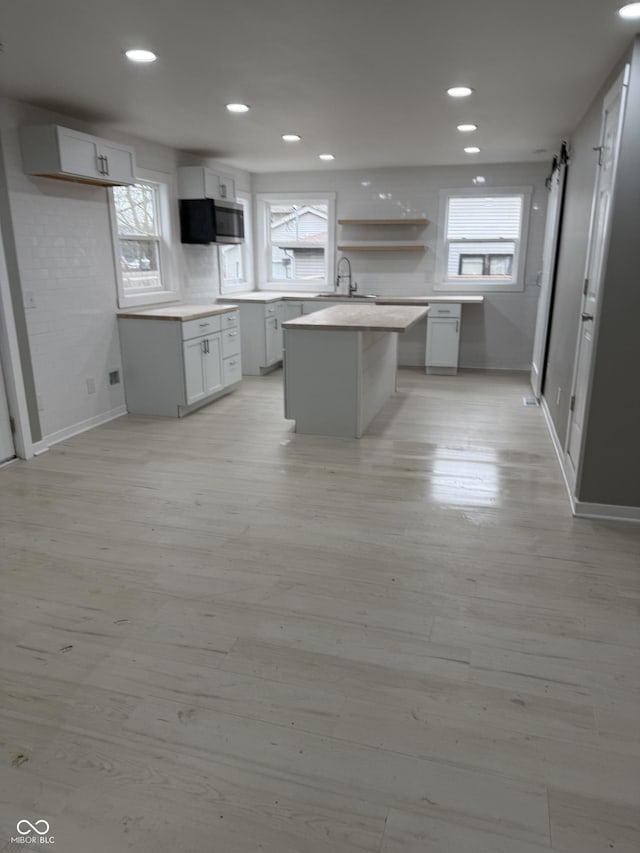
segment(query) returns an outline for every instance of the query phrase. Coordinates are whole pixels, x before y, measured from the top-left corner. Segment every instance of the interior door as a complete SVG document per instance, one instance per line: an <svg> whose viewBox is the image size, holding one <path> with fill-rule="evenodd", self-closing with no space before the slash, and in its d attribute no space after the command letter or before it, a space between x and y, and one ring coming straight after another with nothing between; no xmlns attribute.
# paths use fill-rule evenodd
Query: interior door
<svg viewBox="0 0 640 853"><path fill-rule="evenodd" d="M626 69L605 98L603 105L603 117L597 174L593 201L585 281L572 389L572 401L566 450L566 462L575 487L580 462L594 345L594 332L597 320L598 294L603 274L608 242L612 194L615 178L627 87L624 81Z"/></svg>
<svg viewBox="0 0 640 853"><path fill-rule="evenodd" d="M530 378L533 391L537 398L541 397L544 379L544 368L547 350L549 323L555 276L567 165L567 153L565 145L556 159L548 184L549 192L543 251L539 298L532 357Z"/></svg>
<svg viewBox="0 0 640 853"><path fill-rule="evenodd" d="M10 423L10 418L6 395L3 374L0 368L0 463L7 461L15 456L15 451Z"/></svg>

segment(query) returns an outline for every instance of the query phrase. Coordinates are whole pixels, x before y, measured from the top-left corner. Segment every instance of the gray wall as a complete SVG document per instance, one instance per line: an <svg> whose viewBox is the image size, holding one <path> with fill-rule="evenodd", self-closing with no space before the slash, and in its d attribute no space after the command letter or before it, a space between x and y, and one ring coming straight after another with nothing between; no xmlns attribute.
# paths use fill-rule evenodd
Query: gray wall
<svg viewBox="0 0 640 853"><path fill-rule="evenodd" d="M611 223L611 234L600 304L597 344L589 410L586 426L582 473L578 494L580 501L628 506L640 506L640 402L638 372L640 365L640 279L638 257L640 238L640 37L636 37L634 46L628 95L615 185Z"/></svg>
<svg viewBox="0 0 640 853"><path fill-rule="evenodd" d="M467 368L529 370L539 291L538 276L541 266L547 194L543 183L549 171L549 163L512 164L438 167L405 167L382 169L257 174L253 176L254 192L336 192L336 218L398 218L400 205L404 204L429 220L429 225L416 236L363 229L351 238L355 240L404 239L425 243L427 251L423 253L347 253L352 262L354 278L361 292L388 295L445 295L435 287L439 238L440 190L473 187L473 178L481 173L485 178L484 189L489 193L493 187L531 187L532 196L523 290L519 292L486 292L484 305L463 308L460 348L460 365ZM401 337L399 357L403 365L424 365L426 329L422 322ZM350 236L338 226L338 242L349 242Z"/></svg>

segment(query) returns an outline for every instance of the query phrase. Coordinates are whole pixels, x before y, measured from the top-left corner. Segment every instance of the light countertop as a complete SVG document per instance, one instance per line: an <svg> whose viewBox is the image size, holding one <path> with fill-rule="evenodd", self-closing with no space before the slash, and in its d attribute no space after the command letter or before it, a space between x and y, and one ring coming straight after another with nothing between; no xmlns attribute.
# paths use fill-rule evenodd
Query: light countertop
<svg viewBox="0 0 640 853"><path fill-rule="evenodd" d="M337 296L324 294L263 291L253 291L218 297L218 303L250 303L267 304L279 301L334 301ZM388 305L425 305L443 303L474 304L482 304L485 296L474 294L447 294L445 295L406 296L380 296L365 299L369 303ZM342 297L338 296L339 301L349 302Z"/></svg>
<svg viewBox="0 0 640 853"><path fill-rule="evenodd" d="M360 302L355 304L333 306L283 323L284 329L363 331L396 332L404 332L425 317L429 307L399 306L384 306Z"/></svg>
<svg viewBox="0 0 640 853"><path fill-rule="evenodd" d="M172 321L187 321L232 312L238 305L221 304L179 304L177 305L170 305L153 308L144 308L137 310L117 312L117 318L167 320Z"/></svg>

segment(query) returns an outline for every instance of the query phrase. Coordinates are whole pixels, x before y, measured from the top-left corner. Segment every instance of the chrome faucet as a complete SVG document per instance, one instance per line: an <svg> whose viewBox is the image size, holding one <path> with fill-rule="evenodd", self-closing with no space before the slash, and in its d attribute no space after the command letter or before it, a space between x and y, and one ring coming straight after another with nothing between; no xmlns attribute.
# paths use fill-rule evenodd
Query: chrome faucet
<svg viewBox="0 0 640 853"><path fill-rule="evenodd" d="M352 281L352 273L350 260L346 256L342 256L338 262L337 267L336 290L339 291L342 280L346 279L348 283L348 296L353 296L357 291L357 283ZM346 262L347 269L347 273L341 273L341 267Z"/></svg>

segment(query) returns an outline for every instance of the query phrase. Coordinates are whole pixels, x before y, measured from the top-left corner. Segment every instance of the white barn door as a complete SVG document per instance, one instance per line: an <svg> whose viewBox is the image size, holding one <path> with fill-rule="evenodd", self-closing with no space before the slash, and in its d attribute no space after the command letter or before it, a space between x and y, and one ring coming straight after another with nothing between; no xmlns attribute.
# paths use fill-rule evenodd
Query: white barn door
<svg viewBox="0 0 640 853"><path fill-rule="evenodd" d="M564 144L561 152L554 162L552 173L548 180L549 193L545 229L539 299L532 356L530 380L534 395L539 399L542 393L548 338L549 324L557 257L567 165L567 153Z"/></svg>
<svg viewBox="0 0 640 853"><path fill-rule="evenodd" d="M581 309L580 326L576 354L565 458L567 474L572 481L572 488L576 489L584 434L584 423L590 386L592 360L594 349L594 334L597 322L598 295L604 271L609 235L611 204L616 172L627 89L622 74L604 99L602 129L597 173L593 201L584 290Z"/></svg>

